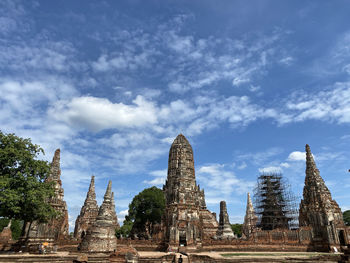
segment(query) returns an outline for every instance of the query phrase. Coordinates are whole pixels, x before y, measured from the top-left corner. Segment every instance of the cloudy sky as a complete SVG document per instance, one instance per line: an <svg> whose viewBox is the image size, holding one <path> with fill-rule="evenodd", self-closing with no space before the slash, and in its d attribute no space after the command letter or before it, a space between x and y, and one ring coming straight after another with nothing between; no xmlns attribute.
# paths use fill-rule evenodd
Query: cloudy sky
<svg viewBox="0 0 350 263"><path fill-rule="evenodd" d="M155 185L161 188L166 176L168 152L172 141L178 133L183 133L193 146L197 181L205 191L208 208L218 213L220 200L227 200L231 223L242 223L245 211L246 193L252 190L260 172L279 171L288 179L295 194L301 198L305 172L305 143L310 145L322 175L336 200L343 209L350 209L350 175L347 171L350 167L350 6L348 1L243 1L208 1L204 0L182 1L140 1L31 1L1 0L0 5L0 129L4 132L30 138L45 149L45 159L51 160L55 149L61 148L62 179L72 227L85 197L91 175L96 175L96 192L100 204L109 179L113 181L118 217L122 221L132 197L143 189Z"/></svg>

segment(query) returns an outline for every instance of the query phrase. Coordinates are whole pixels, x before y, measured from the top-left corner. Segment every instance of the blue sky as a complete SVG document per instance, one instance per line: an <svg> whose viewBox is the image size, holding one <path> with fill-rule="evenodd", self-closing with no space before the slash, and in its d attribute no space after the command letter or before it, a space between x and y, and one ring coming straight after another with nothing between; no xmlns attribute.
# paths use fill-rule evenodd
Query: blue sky
<svg viewBox="0 0 350 263"><path fill-rule="evenodd" d="M166 1L25 1L3 0L0 4L0 125L1 131L31 138L46 150L45 159L51 160L55 148L61 148L62 181L69 210L71 230L85 198L91 174L96 175L96 192L100 204L108 181L112 179L119 219L123 220L132 197L143 189L154 185L161 187L166 176L168 153L171 143L178 133L183 133L193 146L197 181L205 190L207 205L210 210L218 212L220 200L226 200L231 223L242 223L245 211L246 193L254 188L257 176L263 171L280 171L289 180L296 195L301 197L305 173L305 143L310 145L321 173L336 200L343 209L350 209L350 175L347 171L350 167L350 26L348 1Z"/></svg>

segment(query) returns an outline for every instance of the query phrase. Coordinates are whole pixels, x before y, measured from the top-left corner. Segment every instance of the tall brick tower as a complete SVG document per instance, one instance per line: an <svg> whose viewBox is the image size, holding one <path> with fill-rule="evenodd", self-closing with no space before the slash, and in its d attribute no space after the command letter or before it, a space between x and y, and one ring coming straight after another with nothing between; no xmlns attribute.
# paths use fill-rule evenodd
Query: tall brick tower
<svg viewBox="0 0 350 263"><path fill-rule="evenodd" d="M310 145L306 145L306 170L305 185L303 191L303 198L300 203L299 220L299 226L310 226L313 228L314 242L326 243L330 245L337 245L344 244L347 242L345 226L344 223L341 210L336 201L332 199L331 194L320 174L320 172L317 168L309 146Z"/></svg>
<svg viewBox="0 0 350 263"><path fill-rule="evenodd" d="M55 243L60 240L67 239L69 235L68 214L67 205L64 199L64 191L62 187L60 163L60 149L57 149L54 154L54 156L51 165L50 174L45 182L54 182L55 193L53 197L48 200L49 204L60 214L56 218L51 220L47 223L39 223L35 221L31 223L27 223L25 230L26 235L20 238L26 242L27 248L31 249L32 247L36 248L38 244L43 243L41 242Z"/></svg>
<svg viewBox="0 0 350 263"><path fill-rule="evenodd" d="M168 170L168 174L166 182L163 188L166 200L166 210L164 219L165 233L165 242L174 247L181 245L190 246L200 246L203 238L208 238L215 235L219 224L213 214L206 209L204 193L196 183L194 166L193 151L191 146L185 137L181 133L175 139L169 151Z"/></svg>

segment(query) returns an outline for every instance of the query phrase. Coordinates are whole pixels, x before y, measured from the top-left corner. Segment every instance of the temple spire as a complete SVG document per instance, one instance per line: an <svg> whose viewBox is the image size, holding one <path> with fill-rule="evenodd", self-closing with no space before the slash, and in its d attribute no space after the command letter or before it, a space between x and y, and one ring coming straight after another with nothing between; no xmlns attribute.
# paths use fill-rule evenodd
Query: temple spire
<svg viewBox="0 0 350 263"><path fill-rule="evenodd" d="M90 183L89 188L89 190L88 190L86 198L85 203L89 200L94 200L96 199L95 188L95 179L94 181L95 175L94 177L92 174Z"/></svg>
<svg viewBox="0 0 350 263"><path fill-rule="evenodd" d="M310 147L307 143L305 147L306 153L306 168L305 172L306 174L305 181L305 185L309 185L309 186L313 187L316 192L319 192L326 197L327 200L332 200L330 192L323 179L320 175L320 172L316 165L314 158L311 151ZM310 202L313 200L309 200Z"/></svg>
<svg viewBox="0 0 350 263"><path fill-rule="evenodd" d="M116 227L114 223L115 218L113 214L112 201L112 183L113 182L109 181L104 198L102 205L101 205L95 222L88 230L86 236L83 237L80 247L82 251L95 252L110 252L116 249L116 244L117 242L115 234Z"/></svg>
<svg viewBox="0 0 350 263"><path fill-rule="evenodd" d="M95 187L94 176L92 176L91 179L90 185L86 197L84 204L81 209L80 213L77 218L75 223L74 236L76 239L80 239L85 236L88 228L93 225L96 220L96 218L98 214L98 210L99 210L96 200Z"/></svg>
<svg viewBox="0 0 350 263"><path fill-rule="evenodd" d="M56 150L54 154L53 159L51 163L50 172L49 176L47 180L50 181L54 181L59 182L60 186L61 185L60 174L61 176L60 161L60 149L56 149Z"/></svg>
<svg viewBox="0 0 350 263"><path fill-rule="evenodd" d="M106 192L104 196L104 199L108 198L111 199L112 197L112 181L110 180L107 187Z"/></svg>
<svg viewBox="0 0 350 263"><path fill-rule="evenodd" d="M249 238L256 228L257 221L257 217L255 214L254 208L251 200L250 193L247 193L247 199L246 214L244 219L244 223L242 228L242 232L244 236L244 237Z"/></svg>
<svg viewBox="0 0 350 263"><path fill-rule="evenodd" d="M306 152L306 170L305 183L303 191L303 199L301 200L299 212L299 226L312 226L314 236L318 238L322 238L329 243L339 243L339 240L336 228L344 226L341 210L335 200L333 200L331 194L324 181L320 175L320 171L318 170L310 149L309 145L306 144L305 148Z"/></svg>

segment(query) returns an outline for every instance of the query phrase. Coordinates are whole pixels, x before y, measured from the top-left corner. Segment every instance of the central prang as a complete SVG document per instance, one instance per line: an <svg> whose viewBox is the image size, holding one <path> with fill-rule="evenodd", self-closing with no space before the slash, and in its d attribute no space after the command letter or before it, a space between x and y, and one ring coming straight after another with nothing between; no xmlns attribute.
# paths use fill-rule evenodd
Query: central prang
<svg viewBox="0 0 350 263"><path fill-rule="evenodd" d="M218 229L218 223L215 216L210 211L206 209L204 190L200 190L200 186L196 184L194 164L193 153L192 148L185 136L180 134L175 139L169 151L168 172L167 179L163 189L166 199L166 207L164 223L165 229L165 241L171 247L175 248L182 245L195 248L200 247L203 239L214 237Z"/></svg>

